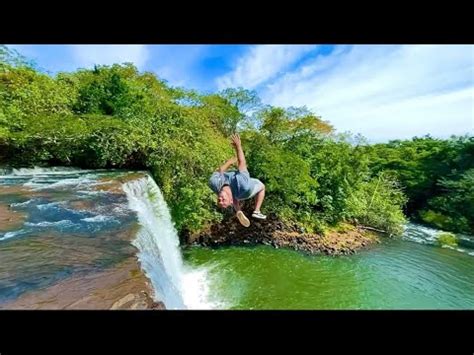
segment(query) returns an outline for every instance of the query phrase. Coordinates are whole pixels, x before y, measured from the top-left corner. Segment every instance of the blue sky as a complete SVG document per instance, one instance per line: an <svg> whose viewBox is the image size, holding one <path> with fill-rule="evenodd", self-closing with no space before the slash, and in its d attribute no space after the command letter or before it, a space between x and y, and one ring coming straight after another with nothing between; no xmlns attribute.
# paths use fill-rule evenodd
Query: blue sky
<svg viewBox="0 0 474 355"><path fill-rule="evenodd" d="M212 93L227 87L242 87L256 91L265 103L283 107L296 106L306 106L333 124L339 132L360 133L373 142L431 134L437 137L447 137L452 134L474 133L474 46L470 45L292 45L19 45L10 46L29 58L35 60L39 67L53 74L62 71L72 71L78 68L87 68L97 64L132 62L142 71L151 71L175 86L182 86Z"/></svg>

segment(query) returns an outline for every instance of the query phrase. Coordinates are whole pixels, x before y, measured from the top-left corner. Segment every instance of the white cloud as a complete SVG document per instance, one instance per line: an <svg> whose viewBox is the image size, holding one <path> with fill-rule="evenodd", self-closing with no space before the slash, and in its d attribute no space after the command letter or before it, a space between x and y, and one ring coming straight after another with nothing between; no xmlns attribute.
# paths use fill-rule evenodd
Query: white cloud
<svg viewBox="0 0 474 355"><path fill-rule="evenodd" d="M109 65L117 63L120 64L126 62L131 62L140 69L144 69L142 68L149 58L149 51L145 45L71 45L70 47L73 55L73 59L78 67L90 67L94 65Z"/></svg>
<svg viewBox="0 0 474 355"><path fill-rule="evenodd" d="M279 74L283 70L303 56L303 55L316 48L314 45L264 45L260 46L254 46L243 56L239 59L233 71L221 77L216 79L216 83L219 90L229 87L243 87L248 89L252 89L272 78Z"/></svg>
<svg viewBox="0 0 474 355"><path fill-rule="evenodd" d="M269 82L260 91L263 101L278 106L307 106L313 109L325 119L330 121L340 131L351 131L355 133L361 133L373 141L420 136L428 133L439 137L474 132L474 46L417 46L355 46L350 49L340 47L327 56L318 56L295 70L287 73Z"/></svg>

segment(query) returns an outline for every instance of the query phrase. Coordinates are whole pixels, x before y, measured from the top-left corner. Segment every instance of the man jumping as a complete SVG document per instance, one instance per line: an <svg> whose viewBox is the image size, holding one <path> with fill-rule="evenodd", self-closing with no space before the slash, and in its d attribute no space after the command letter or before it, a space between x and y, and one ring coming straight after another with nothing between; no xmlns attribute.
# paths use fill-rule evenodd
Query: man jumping
<svg viewBox="0 0 474 355"><path fill-rule="evenodd" d="M260 208L263 202L265 194L265 186L260 180L250 177L247 167L245 157L241 145L241 141L238 134L234 134L231 138L237 156L230 159L215 171L209 179L209 186L217 195L217 205L222 208L228 208L232 203L238 219L243 226L250 227L250 221L241 210L239 201L249 199L256 196L255 207L252 217L259 219L266 219L266 216L260 212ZM232 171L226 172L229 167L238 161L238 171Z"/></svg>

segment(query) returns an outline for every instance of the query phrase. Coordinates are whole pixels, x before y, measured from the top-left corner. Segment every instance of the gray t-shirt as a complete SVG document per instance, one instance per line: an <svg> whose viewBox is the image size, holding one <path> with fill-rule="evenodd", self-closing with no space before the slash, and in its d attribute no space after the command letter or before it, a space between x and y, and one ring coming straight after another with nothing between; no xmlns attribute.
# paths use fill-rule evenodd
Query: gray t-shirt
<svg viewBox="0 0 474 355"><path fill-rule="evenodd" d="M258 179L250 178L248 171L230 171L222 173L218 172L214 172L211 176L209 180L209 186L217 195L221 190L224 185L229 185L232 192L233 197L238 200L242 200L250 198L260 191L263 185Z"/></svg>

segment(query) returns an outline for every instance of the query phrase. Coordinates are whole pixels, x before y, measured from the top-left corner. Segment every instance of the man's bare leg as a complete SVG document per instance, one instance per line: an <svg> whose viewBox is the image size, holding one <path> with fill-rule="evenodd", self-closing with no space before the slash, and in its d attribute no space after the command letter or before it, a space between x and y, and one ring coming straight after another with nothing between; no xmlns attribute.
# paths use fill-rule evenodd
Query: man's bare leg
<svg viewBox="0 0 474 355"><path fill-rule="evenodd" d="M256 196L255 209L252 215L253 218L264 220L266 219L266 216L260 212L260 208L263 202L265 194L265 185L262 190L258 192Z"/></svg>
<svg viewBox="0 0 474 355"><path fill-rule="evenodd" d="M255 212L260 212L260 209L264 199L265 195L265 187L263 187L263 189L256 195Z"/></svg>
<svg viewBox="0 0 474 355"><path fill-rule="evenodd" d="M234 209L236 212L240 211L241 209L240 205L239 200L235 199L233 199L233 203Z"/></svg>

